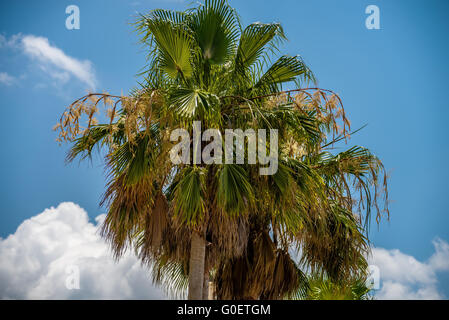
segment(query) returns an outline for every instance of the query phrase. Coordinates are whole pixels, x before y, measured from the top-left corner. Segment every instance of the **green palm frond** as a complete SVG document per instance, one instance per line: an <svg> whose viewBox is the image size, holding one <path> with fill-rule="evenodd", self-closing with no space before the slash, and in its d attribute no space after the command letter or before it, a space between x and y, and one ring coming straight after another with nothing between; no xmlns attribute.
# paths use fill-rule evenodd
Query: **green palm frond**
<svg viewBox="0 0 449 320"><path fill-rule="evenodd" d="M184 24L188 15L186 12L177 11L161 9L155 9L150 12L149 16L160 19L161 20L168 21L177 26Z"/></svg>
<svg viewBox="0 0 449 320"><path fill-rule="evenodd" d="M280 24L271 24L253 23L245 28L241 36L235 60L236 68L244 72L254 63L260 58L264 57L266 59L271 52L271 54L276 51L279 41L285 39L284 32Z"/></svg>
<svg viewBox="0 0 449 320"><path fill-rule="evenodd" d="M178 299L186 299L187 295L188 281L188 272L182 264L174 262L166 261L162 259L156 261L151 267L152 274L152 278L154 283L162 286L167 294L173 298Z"/></svg>
<svg viewBox="0 0 449 320"><path fill-rule="evenodd" d="M218 184L217 199L219 204L226 212L233 213L238 213L242 211L247 211L254 200L254 194L246 172L243 166L232 164L224 164L218 172Z"/></svg>
<svg viewBox="0 0 449 320"><path fill-rule="evenodd" d="M308 300L368 300L372 297L369 295L370 289L366 284L364 278L352 278L340 283L334 282L325 276L314 274L309 277L310 287L305 298Z"/></svg>
<svg viewBox="0 0 449 320"><path fill-rule="evenodd" d="M134 183L138 181L143 177L147 177L154 163L155 153L158 149L154 147L153 141L150 141L149 136L141 136L133 143L127 142L119 146L115 152L110 155L109 163L110 163L115 175L119 175L126 170L127 183Z"/></svg>
<svg viewBox="0 0 449 320"><path fill-rule="evenodd" d="M185 79L189 78L192 74L193 68L191 64L191 60L193 43L191 37L185 29L175 24L168 20L162 19L157 14L148 17L144 17L143 25L145 26L147 34L144 39L150 41L150 45L155 44L154 50L155 54L154 57L157 62L157 66L163 70L167 75L173 79L177 79L178 75Z"/></svg>
<svg viewBox="0 0 449 320"><path fill-rule="evenodd" d="M110 131L110 127L107 125L97 125L99 126L94 126L88 129L88 133L76 139L70 149L66 159L69 162L73 161L76 157L81 156L81 160L92 156L92 152L95 146L96 147L100 148L105 141L105 140L109 135Z"/></svg>
<svg viewBox="0 0 449 320"><path fill-rule="evenodd" d="M321 140L321 132L315 117L298 111L292 104L288 103L271 109L261 109L260 112L262 116L260 122L269 124L267 127L278 128L280 134L286 135L286 138L293 137L298 142L303 142L310 145L315 145Z"/></svg>
<svg viewBox="0 0 449 320"><path fill-rule="evenodd" d="M174 189L174 201L175 205L174 210L175 215L188 224L196 225L204 218L205 206L205 174L204 169L196 167L186 167L180 172L180 176Z"/></svg>
<svg viewBox="0 0 449 320"><path fill-rule="evenodd" d="M359 195L358 211L365 210L365 225L369 227L370 216L372 206L376 209L377 213L376 220L380 219L382 213L377 205L378 199L378 195L381 189L379 175L383 173L384 200L386 204L388 200L388 194L386 191L387 177L383 165L378 158L367 149L359 146L354 146L347 150L342 152L334 156L328 152L323 152L318 155L316 166L316 170L328 181L329 185L338 190L338 193L345 193L351 199L351 193L351 188L355 190Z"/></svg>
<svg viewBox="0 0 449 320"><path fill-rule="evenodd" d="M226 0L206 0L204 5L200 6L196 12L189 17L189 25L196 41L201 50L201 54L204 60L212 64L221 64L227 61L235 51L237 41L239 34L239 25L238 18L234 10L228 4Z"/></svg>
<svg viewBox="0 0 449 320"><path fill-rule="evenodd" d="M263 74L254 86L254 89L258 90L263 89L268 90L268 92L275 92L279 90L279 85L282 85L283 83L290 82L294 80L300 76L306 79L314 79L314 76L310 69L306 66L302 59L298 56L293 57L289 56L282 56Z"/></svg>
<svg viewBox="0 0 449 320"><path fill-rule="evenodd" d="M278 164L278 169L276 173L272 176L273 178L274 184L279 195L280 194L281 195L286 193L288 188L291 187L292 181L292 170L287 166L282 163Z"/></svg>
<svg viewBox="0 0 449 320"><path fill-rule="evenodd" d="M197 115L201 115L204 116L210 114L213 110L213 108L217 109L218 101L218 97L203 90L199 89L177 88L170 97L171 108L179 115L182 117L191 118Z"/></svg>

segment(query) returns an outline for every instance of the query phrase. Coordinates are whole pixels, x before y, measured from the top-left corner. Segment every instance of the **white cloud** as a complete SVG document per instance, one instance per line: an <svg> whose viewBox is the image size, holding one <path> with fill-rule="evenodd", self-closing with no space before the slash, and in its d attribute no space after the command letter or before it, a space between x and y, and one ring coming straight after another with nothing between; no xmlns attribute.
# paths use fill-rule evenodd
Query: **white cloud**
<svg viewBox="0 0 449 320"><path fill-rule="evenodd" d="M159 299L164 298L163 292L152 284L148 270L142 267L137 258L132 253L127 253L118 263L113 260L107 245L97 234L98 224L104 219L104 215L96 217L96 225L89 223L87 213L77 205L71 202L62 203L56 208L46 209L41 213L23 222L16 231L5 239L0 239L0 299ZM78 266L80 274L80 289L69 290L66 286L67 279L74 274L67 273L69 266Z"/></svg>
<svg viewBox="0 0 449 320"><path fill-rule="evenodd" d="M73 76L84 83L88 85L91 89L95 89L97 81L94 74L92 63L88 60L81 61L68 55L58 48L50 44L48 39L44 37L40 37L32 35L27 35L20 38L24 53L40 62L42 68L54 78L61 81L61 74L66 82L68 75Z"/></svg>
<svg viewBox="0 0 449 320"><path fill-rule="evenodd" d="M75 203L65 202L54 208L46 209L41 213L23 222L16 231L5 239L0 239L0 299L161 299L165 297L161 289L154 286L151 281L149 271L141 266L137 258L131 253L127 253L119 262L115 262L107 245L98 234L98 227L105 215L98 216L95 223L90 223L86 212ZM390 250L379 248L373 248L369 263L375 265L380 269L381 288L375 292L376 299L440 299L445 298L438 288L438 273L449 271L449 243L437 238L433 243L436 251L427 261L423 262L396 249ZM78 266L80 273L80 290L68 290L65 282L71 275L66 272L69 266Z"/></svg>
<svg viewBox="0 0 449 320"><path fill-rule="evenodd" d="M408 285L398 282L394 281L384 281L381 291L376 296L377 299L386 300L437 300L442 299L441 295L434 286L424 286L417 289L413 289Z"/></svg>
<svg viewBox="0 0 449 320"><path fill-rule="evenodd" d="M449 271L449 244L441 239L436 239L433 243L436 252L432 255L429 261L430 266L436 271Z"/></svg>
<svg viewBox="0 0 449 320"><path fill-rule="evenodd" d="M388 250L381 248L374 248L372 251L372 257L370 257L370 264L376 265L380 271L380 277L382 284L380 290L376 292L376 298L381 299L444 299L443 294L438 291L438 272L449 271L449 244L439 238L432 242L435 248L435 253L430 257L428 261L422 262L411 256L403 253L396 249Z"/></svg>
<svg viewBox="0 0 449 320"><path fill-rule="evenodd" d="M12 76L5 72L0 72L0 83L4 84L5 85L9 86L15 83L16 82L16 78Z"/></svg>

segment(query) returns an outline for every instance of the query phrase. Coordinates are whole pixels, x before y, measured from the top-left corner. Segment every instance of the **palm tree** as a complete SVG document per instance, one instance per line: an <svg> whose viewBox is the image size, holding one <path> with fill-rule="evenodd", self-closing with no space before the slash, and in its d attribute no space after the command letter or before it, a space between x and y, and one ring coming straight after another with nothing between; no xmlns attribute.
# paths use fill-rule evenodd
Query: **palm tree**
<svg viewBox="0 0 449 320"><path fill-rule="evenodd" d="M316 88L314 75L299 56L276 56L280 45L286 38L280 24L255 23L243 28L235 11L223 0L207 0L204 4L183 12L155 10L138 18L136 28L149 51L147 67L143 73L144 82L128 96L91 93L77 100L65 111L56 127L59 132L59 141L73 142L67 160L90 158L95 148L104 152L109 181L102 202L109 211L102 227L102 234L112 246L116 259L127 249L135 249L141 260L152 268L154 280L162 283L176 291L182 290L188 283L188 299L206 299L209 280L213 280L218 298L278 299L297 295L298 289L307 287L306 278L300 267L323 271L332 279L338 280L359 272L366 266L365 255L368 250L366 232L372 206L377 209L377 219L382 215L378 205L380 176L384 170L381 162L365 148L355 146L334 156L331 152L336 143L347 140L352 132L340 99L333 91ZM263 163L248 164L249 152L244 153L244 163L199 163L191 154L189 164L171 162L169 155L174 143L169 139L173 130L183 128L193 133L195 120L200 122L202 128L215 128L222 132L228 129L278 129L278 171L273 175L259 175ZM102 102L108 110L100 125L95 117ZM301 252L301 259L296 263L291 254L292 250ZM269 137L265 152L276 142ZM87 119L87 127L82 126L83 117ZM190 147L195 148L195 141L191 138Z"/></svg>

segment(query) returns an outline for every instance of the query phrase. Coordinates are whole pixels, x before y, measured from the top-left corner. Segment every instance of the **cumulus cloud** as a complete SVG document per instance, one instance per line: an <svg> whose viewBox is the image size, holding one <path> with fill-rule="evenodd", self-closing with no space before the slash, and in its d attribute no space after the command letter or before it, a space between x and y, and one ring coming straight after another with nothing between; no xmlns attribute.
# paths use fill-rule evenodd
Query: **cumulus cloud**
<svg viewBox="0 0 449 320"><path fill-rule="evenodd" d="M437 239L433 241L435 252L428 260L423 262L418 260L414 257L403 253L396 249L389 250L381 248L374 248L369 263L375 265L379 268L382 285L379 291L376 292L376 298L381 299L444 299L443 294L438 289L438 272L449 271L449 244L441 239Z"/></svg>
<svg viewBox="0 0 449 320"><path fill-rule="evenodd" d="M433 243L433 244L435 248L435 252L431 257L429 260L429 263L433 270L438 271L449 271L449 244L441 239L436 239Z"/></svg>
<svg viewBox="0 0 449 320"><path fill-rule="evenodd" d="M65 202L54 208L46 209L41 213L23 222L14 233L4 239L0 239L0 298L5 299L160 299L164 298L163 292L152 284L148 270L142 267L136 256L129 252L118 262L114 261L107 245L98 235L98 225L105 215L97 216L95 224L89 222L87 213L75 203ZM76 289L76 276L79 270L79 289Z"/></svg>
<svg viewBox="0 0 449 320"><path fill-rule="evenodd" d="M15 83L16 82L16 78L12 76L5 72L0 72L0 83L5 84L3 85L9 86Z"/></svg>
<svg viewBox="0 0 449 320"><path fill-rule="evenodd" d="M129 252L118 262L114 261L108 246L98 235L98 227L104 219L104 215L97 216L94 223L89 222L87 213L75 203L67 202L46 210L22 223L15 232L4 239L0 238L0 299L161 299L166 298L161 289L152 284L148 270L142 267L135 255ZM396 249L373 248L369 263L376 266L380 272L381 288L375 292L376 299L440 299L445 298L438 288L438 273L449 271L449 243L437 238L433 243L435 251L427 261L421 261ZM72 281L79 270L79 290Z"/></svg>
<svg viewBox="0 0 449 320"><path fill-rule="evenodd" d="M41 63L41 68L48 72L53 77L60 80L62 76L67 81L69 75L73 76L89 86L91 89L95 89L96 83L97 82L93 71L92 63L88 60L81 61L68 55L58 48L50 44L48 39L43 37L39 37L32 35L26 35L21 38L21 42L23 46L24 53L37 60Z"/></svg>

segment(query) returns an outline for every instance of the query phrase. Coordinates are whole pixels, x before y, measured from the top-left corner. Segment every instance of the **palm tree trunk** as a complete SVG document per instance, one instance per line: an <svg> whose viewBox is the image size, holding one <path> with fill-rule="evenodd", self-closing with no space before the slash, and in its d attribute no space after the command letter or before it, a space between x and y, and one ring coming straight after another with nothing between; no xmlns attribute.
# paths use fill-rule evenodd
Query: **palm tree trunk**
<svg viewBox="0 0 449 320"><path fill-rule="evenodd" d="M209 291L208 289L208 299L210 300L214 300L216 299L215 284L214 282L210 281L208 287Z"/></svg>
<svg viewBox="0 0 449 320"><path fill-rule="evenodd" d="M209 272L206 270L205 269L204 276L202 298L204 300L208 300L210 299L209 294Z"/></svg>
<svg viewBox="0 0 449 320"><path fill-rule="evenodd" d="M205 252L205 239L198 234L197 232L193 232L192 235L189 268L189 281L188 300L201 300L203 297L203 289L205 273L204 274Z"/></svg>

